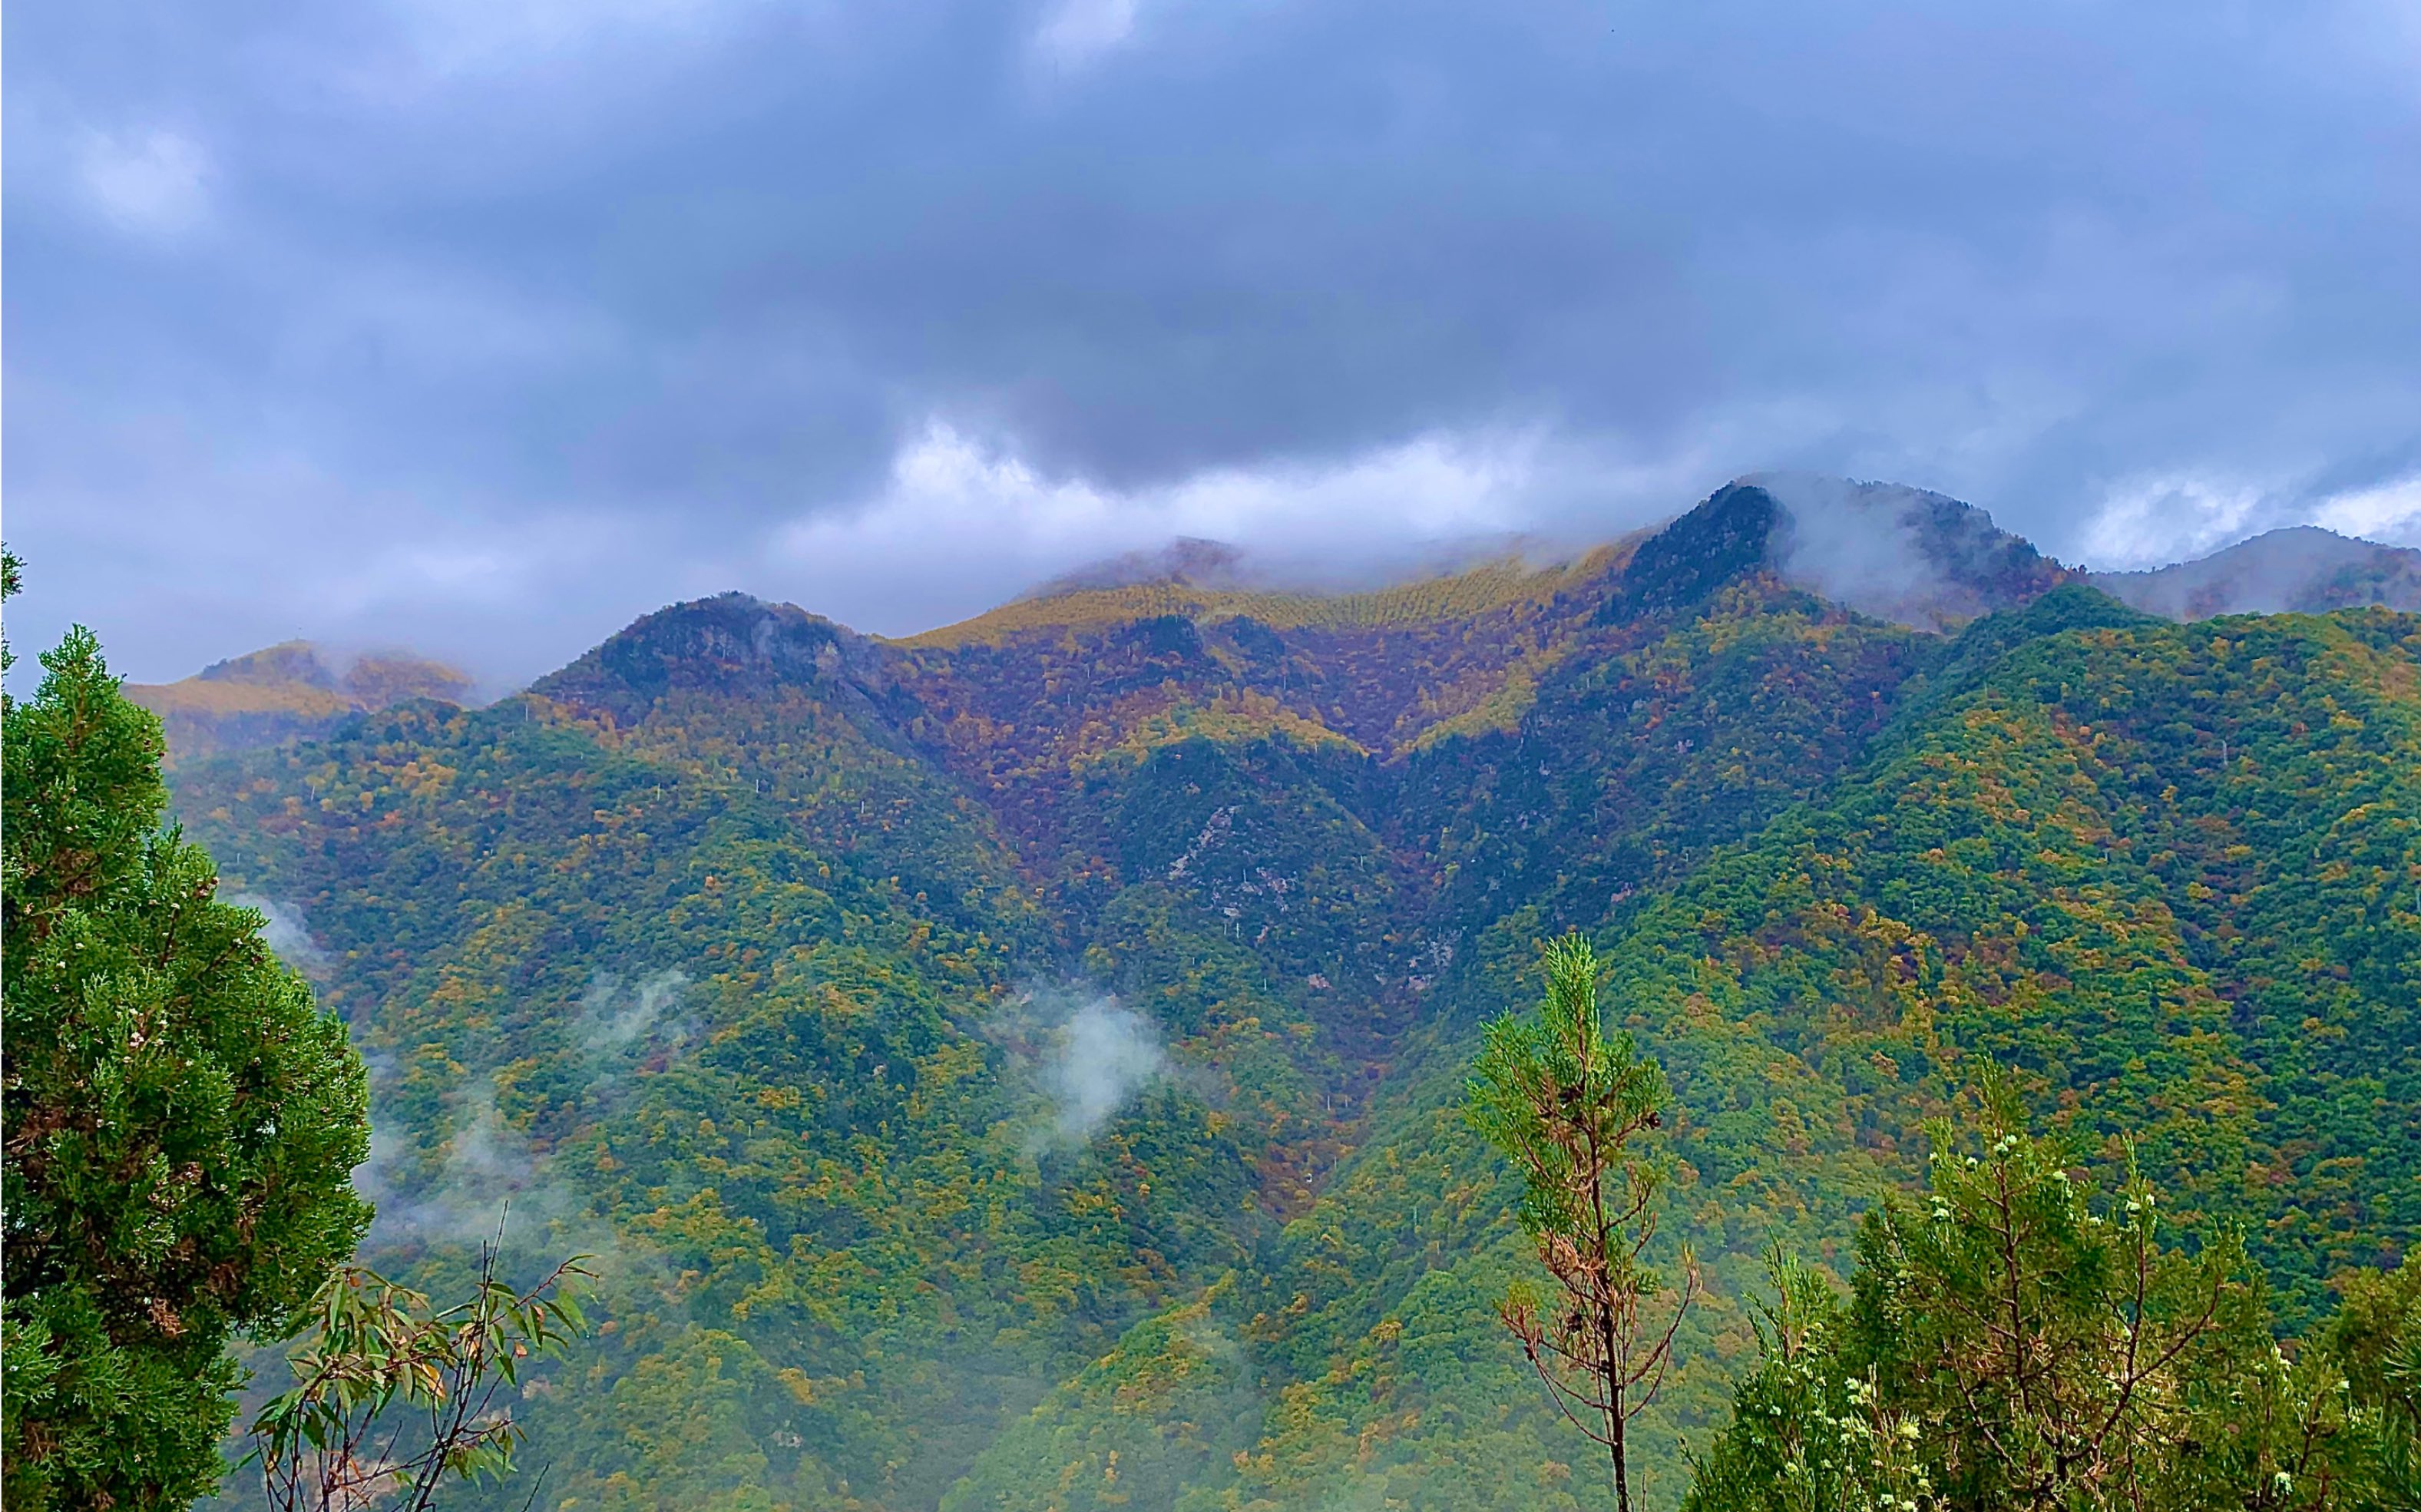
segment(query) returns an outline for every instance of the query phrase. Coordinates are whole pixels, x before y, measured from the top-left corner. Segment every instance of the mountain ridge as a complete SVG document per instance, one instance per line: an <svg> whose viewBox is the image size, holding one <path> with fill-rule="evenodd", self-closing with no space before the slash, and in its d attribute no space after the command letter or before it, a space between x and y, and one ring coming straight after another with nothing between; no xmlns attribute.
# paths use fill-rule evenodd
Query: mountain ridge
<svg viewBox="0 0 2421 1512"><path fill-rule="evenodd" d="M1032 633L1185 617L1201 629L1231 624L1246 638L1267 631L1370 630L1619 590L1632 602L1601 611L1617 616L1636 607L1685 608L1743 572L1769 570L1784 583L1877 618L1946 634L1995 609L2014 607L2066 581L2085 582L2145 612L2184 621L2231 613L2320 612L2366 604L2421 610L2421 552L2336 535L2315 526L2286 527L2166 568L2103 573L2062 565L1994 523L1987 511L1928 490L1799 473L1745 474L1674 519L1604 542L1544 553L1534 544L1464 555L1448 569L1358 588L1289 586L1231 544L1191 537L1080 567L967 619L897 637L865 636L829 620L868 677L885 649L950 652L978 642L997 647ZM461 703L473 680L457 669L401 651L355 658L340 678L311 642L294 641L226 661L175 684L130 685L128 694L167 720L173 750L188 756L320 736L348 715L424 695ZM1392 740L1367 725L1332 733L1367 748L1398 749L1431 730L1481 729L1522 696L1493 682L1445 717Z"/></svg>
<svg viewBox="0 0 2421 1512"><path fill-rule="evenodd" d="M1459 1117L1463 1068L1479 1021L1532 996L1535 942L1582 928L1608 959L1609 1010L1674 1080L1672 1238L1697 1244L1712 1287L1668 1398L1638 1425L1645 1505L1670 1505L1680 1436L1700 1442L1742 1356L1757 1253L1777 1239L1838 1263L1861 1209L1921 1165L1924 1130L1984 1058L2013 1067L2042 1117L2105 1154L2127 1133L2178 1197L2177 1225L2252 1224L2280 1296L2307 1314L2334 1274L2415 1242L2421 1022L2421 617L2373 608L2180 627L2132 609L1916 495L1867 497L1957 592L1997 600L1950 635L1837 603L1786 574L1785 504L1742 483L1625 550L1320 615L1179 584L1084 588L976 634L890 643L739 594L667 606L489 709L415 702L349 719L322 739L181 764L178 807L237 885L308 922L326 991L377 1066L383 1265L441 1278L509 1192L524 1240L612 1255L598 1340L524 1405L557 1510L700 1507L1312 1512L1343 1504L1577 1512L1570 1445L1490 1310L1524 1266L1505 1175Z"/></svg>
<svg viewBox="0 0 2421 1512"><path fill-rule="evenodd" d="M194 676L169 684L126 684L125 695L163 718L172 756L184 757L326 735L346 718L421 697L456 705L469 698L475 679L455 667L402 650L373 651L344 660L342 673L331 666L323 648L310 641L293 640L212 663Z"/></svg>
<svg viewBox="0 0 2421 1512"><path fill-rule="evenodd" d="M2347 537L2312 524L2268 531L2193 560L2138 571L2091 574L2094 585L2136 607L2174 619L2190 620L2241 613L2320 613L2372 604L2406 611L2421 610L2421 551Z"/></svg>

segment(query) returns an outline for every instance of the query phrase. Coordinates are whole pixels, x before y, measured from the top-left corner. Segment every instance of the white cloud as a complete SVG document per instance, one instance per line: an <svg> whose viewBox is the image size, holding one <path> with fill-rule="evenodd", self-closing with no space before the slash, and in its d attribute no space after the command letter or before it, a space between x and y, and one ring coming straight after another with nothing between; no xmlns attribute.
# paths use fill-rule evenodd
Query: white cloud
<svg viewBox="0 0 2421 1512"><path fill-rule="evenodd" d="M1294 564L1338 559L1363 566L1396 553L1410 559L1426 544L1499 534L1534 524L1545 470L1534 434L1429 435L1335 461L1210 470L1166 484L1129 491L1045 475L1013 452L986 445L937 419L897 454L883 489L852 509L812 515L777 532L773 554L789 568L780 591L863 630L899 634L929 628L932 620L901 621L897 588L914 567L927 577L915 608L926 613L938 598L958 597L969 614L1070 566L1189 536L1244 543L1273 561Z"/></svg>
<svg viewBox="0 0 2421 1512"><path fill-rule="evenodd" d="M622 1051L654 1028L667 1007L678 1006L690 978L677 968L652 973L633 984L628 1006L615 1007L624 983L617 974L596 973L574 1026L593 1052Z"/></svg>
<svg viewBox="0 0 2421 1512"><path fill-rule="evenodd" d="M2248 535L2271 491L2245 480L2188 473L2170 473L2140 476L2109 491L2084 535L2086 562L2097 569L2118 569L2161 566L2196 556Z"/></svg>
<svg viewBox="0 0 2421 1512"><path fill-rule="evenodd" d="M1056 1106L1052 1130L1058 1143L1081 1146L1150 1084L1168 1074L1168 1063L1155 1026L1142 1016L1106 997L1082 1005L1060 1029L1043 1080Z"/></svg>
<svg viewBox="0 0 2421 1512"><path fill-rule="evenodd" d="M454 1121L435 1171L383 1120L373 1126L369 1158L352 1173L354 1189L378 1208L368 1240L472 1243L494 1237L510 1211L523 1224L535 1220L541 1227L573 1215L579 1203L571 1189L549 1179L546 1160L537 1152L527 1135L503 1118L492 1079L480 1076L465 1083L455 1100ZM373 1059L373 1079L387 1081L386 1068Z"/></svg>
<svg viewBox="0 0 2421 1512"><path fill-rule="evenodd" d="M1005 1082L1028 1106L1008 1125L1030 1153L1083 1146L1148 1088L1163 1081L1184 1079L1171 1061L1158 1024L1110 996L1071 984L1028 990L993 1008L981 1023L982 1031L1007 1053Z"/></svg>
<svg viewBox="0 0 2421 1512"><path fill-rule="evenodd" d="M133 134L89 133L83 143L77 164L82 187L96 209L125 232L150 237L173 237L198 225L209 210L208 180L211 172L208 156L197 143L170 130L157 130Z"/></svg>
<svg viewBox="0 0 2421 1512"><path fill-rule="evenodd" d="M1068 68L1081 67L1127 43L1133 35L1138 8L1137 0L1057 0L1038 27L1033 39L1036 50L1043 58Z"/></svg>
<svg viewBox="0 0 2421 1512"><path fill-rule="evenodd" d="M2210 473L2176 472L2143 475L2109 491L2084 533L2085 561L2091 567L2114 570L2155 567L2196 558L2255 535L2289 525L2310 523L2345 535L2390 542L2421 541L2421 474L2317 497L2307 479L2289 475L2264 480Z"/></svg>
<svg viewBox="0 0 2421 1512"><path fill-rule="evenodd" d="M319 979L326 976L332 960L313 937L299 905L282 904L259 894L233 893L222 900L232 906L257 910L266 920L261 934L262 941L281 960L305 975Z"/></svg>
<svg viewBox="0 0 2421 1512"><path fill-rule="evenodd" d="M2393 542L2421 542L2421 473L2398 480L2339 493L2322 501L2312 522L2343 534Z"/></svg>

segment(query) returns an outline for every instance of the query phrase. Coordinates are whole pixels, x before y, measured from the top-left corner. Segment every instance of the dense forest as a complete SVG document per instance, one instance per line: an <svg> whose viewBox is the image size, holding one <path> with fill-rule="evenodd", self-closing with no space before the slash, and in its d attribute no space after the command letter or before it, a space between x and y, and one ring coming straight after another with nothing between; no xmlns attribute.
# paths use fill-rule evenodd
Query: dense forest
<svg viewBox="0 0 2421 1512"><path fill-rule="evenodd" d="M1966 1344L1909 1322L1943 1317L1994 1217L1977 1169L2025 1189L2069 1250L2010 1250L2007 1276L2123 1270L2108 1213L2184 1317L2198 1284L2227 1303L2173 1356L2224 1398L2299 1403L2304 1459L2209 1403L2195 1431L2243 1450L2151 1468L2103 1428L2092 1492L2159 1483L2158 1505L2402 1505L2410 1456L2421 1221L2421 616L2382 607L2174 622L2121 604L1950 501L1916 494L1894 523L1928 575L1879 603L1792 567L1798 522L1761 488L1735 484L1663 529L1545 567L1513 560L1365 594L1295 593L1167 579L1079 585L900 642L733 594L661 610L523 692L476 709L421 696L353 712L305 741L183 753L168 772L175 815L367 1063L366 1262L432 1297L457 1295L493 1259L524 1285L574 1253L594 1271L581 1331L513 1386L521 1471L447 1492L450 1504L601 1509L1573 1508L1613 1505L1602 1451L1561 1414L1499 1316L1508 1286L1544 1286L1534 1199L1472 1108L1474 1054L1549 987L1541 943L1576 937L1609 1035L1652 1063L1663 1100L1638 1134L1661 1185L1640 1264L1696 1286L1627 1442L1636 1505L2100 1505L1990 1470L1940 1382ZM267 1327L241 1348L256 1405L289 1367ZM1843 1471L1848 1424L1909 1449ZM2054 1422L2027 1442L2060 1467L2073 1447ZM2118 1380L2080 1345L2075 1379Z"/></svg>

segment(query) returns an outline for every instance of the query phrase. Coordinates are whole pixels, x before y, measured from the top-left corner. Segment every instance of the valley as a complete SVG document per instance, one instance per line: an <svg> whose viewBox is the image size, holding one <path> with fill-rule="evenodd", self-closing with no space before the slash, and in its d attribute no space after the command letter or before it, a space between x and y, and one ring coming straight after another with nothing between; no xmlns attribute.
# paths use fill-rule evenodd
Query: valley
<svg viewBox="0 0 2421 1512"><path fill-rule="evenodd" d="M1536 997L1538 943L1577 928L1607 958L1606 1011L1670 1076L1679 1175L1663 1244L1695 1246L1711 1289L1679 1340L1679 1373L1638 1432L1645 1504L1672 1507L1755 1351L1743 1307L1778 1239L1845 1277L1858 1215L1922 1177L1926 1134L1987 1061L2012 1068L2039 1121L2116 1160L2130 1138L2191 1234L2240 1224L2290 1322L2320 1317L2340 1271L2394 1264L2421 1233L2421 615L2387 592L2411 567L2383 557L2276 613L2172 620L2226 600L2072 571L1956 502L1905 489L1745 479L1662 527L1591 549L1351 594L1289 591L1203 573L1099 575L900 641L867 638L801 609L729 594L659 610L525 690L468 709L433 682L309 710L319 725L171 725L177 813L238 889L301 921L310 975L372 1065L371 1259L398 1275L443 1282L507 1210L514 1255L599 1255L598 1331L520 1404L548 1506L914 1509L1575 1508L1597 1504L1588 1471L1491 1310L1527 1258L1506 1171L1461 1119L1464 1077L1480 1022ZM464 1501L521 1504L511 1482Z"/></svg>

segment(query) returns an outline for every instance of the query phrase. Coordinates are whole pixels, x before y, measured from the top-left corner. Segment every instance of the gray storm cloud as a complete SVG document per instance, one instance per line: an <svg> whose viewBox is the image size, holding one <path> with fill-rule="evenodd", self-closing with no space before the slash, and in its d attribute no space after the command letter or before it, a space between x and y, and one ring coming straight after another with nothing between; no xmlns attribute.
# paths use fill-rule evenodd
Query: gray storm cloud
<svg viewBox="0 0 2421 1512"><path fill-rule="evenodd" d="M8 536L33 568L11 631L32 648L80 618L144 681L289 636L413 645L505 682L540 673L668 600L737 587L896 633L972 613L1084 560L1192 534L1351 556L1357 544L1501 530L1606 535L1682 509L1730 476L1772 467L1903 481L1975 502L2056 555L2120 567L2366 504L2367 535L2421 532L2421 27L2389 0L2325 0L2314 7L1842 4L1382 6L1365 0L1236 8L1086 4L334 8L274 0L232 13L137 0L119 7L19 7L5 56Z"/></svg>

